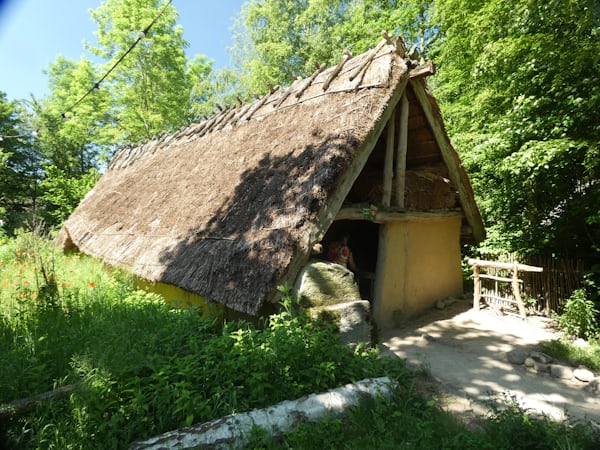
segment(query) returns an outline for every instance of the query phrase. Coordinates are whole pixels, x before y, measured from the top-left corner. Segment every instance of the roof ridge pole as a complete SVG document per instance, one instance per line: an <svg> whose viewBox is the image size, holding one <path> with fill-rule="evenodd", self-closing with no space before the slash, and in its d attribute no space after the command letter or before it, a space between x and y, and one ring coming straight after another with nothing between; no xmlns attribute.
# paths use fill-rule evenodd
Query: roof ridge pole
<svg viewBox="0 0 600 450"><path fill-rule="evenodd" d="M399 130L398 137L398 145L396 151L397 156L396 159L396 205L401 208L405 208L405 194L406 172L407 141L408 131L409 102L405 91L401 98L400 105Z"/></svg>
<svg viewBox="0 0 600 450"><path fill-rule="evenodd" d="M344 51L344 55L342 59L335 68L324 83L322 88L324 92L325 91L327 90L330 84L340 72L346 62L352 57L352 53L347 49Z"/></svg>
<svg viewBox="0 0 600 450"><path fill-rule="evenodd" d="M382 204L383 208L389 208L391 204L393 173L394 143L396 115L396 108L394 108L386 125L386 146L384 168Z"/></svg>

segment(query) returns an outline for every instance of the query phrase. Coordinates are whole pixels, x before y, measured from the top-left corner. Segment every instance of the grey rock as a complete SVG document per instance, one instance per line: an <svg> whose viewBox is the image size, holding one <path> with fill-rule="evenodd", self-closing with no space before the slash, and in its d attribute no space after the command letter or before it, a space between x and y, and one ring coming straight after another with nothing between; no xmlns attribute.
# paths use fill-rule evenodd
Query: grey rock
<svg viewBox="0 0 600 450"><path fill-rule="evenodd" d="M533 358L529 357L525 359L524 364L525 366L529 368L533 368L535 364L535 360Z"/></svg>
<svg viewBox="0 0 600 450"><path fill-rule="evenodd" d="M579 367L573 371L573 376L578 380L584 382L590 382L595 378L594 374L590 370L583 366Z"/></svg>
<svg viewBox="0 0 600 450"><path fill-rule="evenodd" d="M529 355L533 359L542 363L547 364L551 363L554 360L550 356L542 352L536 351L531 351Z"/></svg>
<svg viewBox="0 0 600 450"><path fill-rule="evenodd" d="M542 373L546 373L550 372L550 365L548 364L542 363L538 361L534 360L533 369L537 372Z"/></svg>
<svg viewBox="0 0 600 450"><path fill-rule="evenodd" d="M426 333L421 336L422 338L423 339L429 342L435 342L437 339L434 337Z"/></svg>
<svg viewBox="0 0 600 450"><path fill-rule="evenodd" d="M363 343L370 347L371 339L372 326L370 318L370 305L369 301L363 300L352 301L323 307L313 308L310 311L312 317L319 318L335 325L339 332L340 342L354 349L359 343Z"/></svg>
<svg viewBox="0 0 600 450"><path fill-rule="evenodd" d="M509 363L517 365L523 365L527 357L527 353L523 350L519 349L514 349L512 350L507 352L506 354L506 358Z"/></svg>
<svg viewBox="0 0 600 450"><path fill-rule="evenodd" d="M573 345L582 348L589 348L590 346L590 344L585 340L581 338L577 338L573 343Z"/></svg>
<svg viewBox="0 0 600 450"><path fill-rule="evenodd" d="M573 377L573 371L570 367L558 364L551 364L550 367L550 373L553 377L561 379L572 379Z"/></svg>
<svg viewBox="0 0 600 450"><path fill-rule="evenodd" d="M590 381L590 382L588 386L586 386L586 390L587 390L593 393L600 395L600 377L597 377Z"/></svg>

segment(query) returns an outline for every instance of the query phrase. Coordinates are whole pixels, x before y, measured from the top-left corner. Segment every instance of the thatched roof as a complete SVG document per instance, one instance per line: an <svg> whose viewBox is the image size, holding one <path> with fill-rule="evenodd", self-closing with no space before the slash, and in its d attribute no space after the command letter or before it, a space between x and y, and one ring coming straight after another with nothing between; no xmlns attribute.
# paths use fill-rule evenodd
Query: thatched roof
<svg viewBox="0 0 600 450"><path fill-rule="evenodd" d="M373 149L374 143L407 85L410 70L405 59L398 54L396 45L388 45L383 41L374 50L345 61L343 65L316 72L309 78L296 81L290 86L267 95L252 104L226 110L208 120L135 147L123 148L115 156L105 174L66 222L59 236L64 247L73 246L114 266L124 267L145 279L173 284L241 312L256 315L263 303L274 296L278 285L291 281L310 253L311 246L323 236L342 204L355 177Z"/></svg>

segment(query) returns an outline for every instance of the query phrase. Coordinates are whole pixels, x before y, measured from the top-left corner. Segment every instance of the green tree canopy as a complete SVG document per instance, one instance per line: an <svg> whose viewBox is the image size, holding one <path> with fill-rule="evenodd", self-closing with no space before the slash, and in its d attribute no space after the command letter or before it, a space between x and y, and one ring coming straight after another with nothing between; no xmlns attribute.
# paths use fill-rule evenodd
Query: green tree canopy
<svg viewBox="0 0 600 450"><path fill-rule="evenodd" d="M134 142L151 137L163 131L173 131L194 119L192 102L202 97L202 83L210 73L211 63L200 57L188 64L184 50L189 45L183 38L183 28L175 23L179 14L169 2L156 0L108 0L90 13L98 26L98 42L96 46L88 45L88 49L95 55L107 61L101 68L107 72L119 58L124 57L102 84L101 89L109 90L112 98L111 113L116 129L120 135L119 142ZM137 40L137 45L129 50Z"/></svg>
<svg viewBox="0 0 600 450"><path fill-rule="evenodd" d="M302 1L288 0L264 0L245 3L235 26L235 42L233 54L237 69L241 77L241 86L248 93L265 93L269 85L290 85L295 76L306 76L313 72L317 64L333 65L338 63L346 49L356 54L362 53L375 45L384 30L394 34L402 34L409 43L416 43L424 49L426 45L435 35L426 25L430 3L419 0L306 0Z"/></svg>
<svg viewBox="0 0 600 450"><path fill-rule="evenodd" d="M450 0L437 3L434 19L442 35L432 52L440 68L436 81L436 93L441 100L452 136L471 174L490 233L490 245L508 250L549 253L583 254L599 244L600 232L598 225L600 189L598 178L600 166L600 78L596 75L600 64L600 13L598 3L592 0L521 0L499 1Z"/></svg>
<svg viewBox="0 0 600 450"><path fill-rule="evenodd" d="M32 143L34 131L29 124L27 115L23 107L16 102L8 102L4 92L0 92L0 221L1 219L0 230L11 230L25 218L28 210L34 207L37 199L37 186L40 175L40 158Z"/></svg>

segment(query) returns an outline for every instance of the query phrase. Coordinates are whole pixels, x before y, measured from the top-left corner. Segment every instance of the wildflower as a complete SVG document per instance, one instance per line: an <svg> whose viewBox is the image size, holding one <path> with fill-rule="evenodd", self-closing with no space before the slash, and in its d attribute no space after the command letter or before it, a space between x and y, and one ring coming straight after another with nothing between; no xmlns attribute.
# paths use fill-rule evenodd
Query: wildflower
<svg viewBox="0 0 600 450"><path fill-rule="evenodd" d="M89 285L90 288L93 289L94 289L96 285L95 282L90 282Z"/></svg>
<svg viewBox="0 0 600 450"><path fill-rule="evenodd" d="M31 283L27 280L24 280L23 283L24 285L28 285Z"/></svg>
<svg viewBox="0 0 600 450"><path fill-rule="evenodd" d="M33 267L33 271L36 272L38 272L38 267Z"/></svg>
<svg viewBox="0 0 600 450"><path fill-rule="evenodd" d="M31 299L33 300L37 299L38 295L38 294L34 292L34 293L31 294Z"/></svg>

